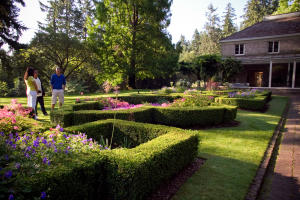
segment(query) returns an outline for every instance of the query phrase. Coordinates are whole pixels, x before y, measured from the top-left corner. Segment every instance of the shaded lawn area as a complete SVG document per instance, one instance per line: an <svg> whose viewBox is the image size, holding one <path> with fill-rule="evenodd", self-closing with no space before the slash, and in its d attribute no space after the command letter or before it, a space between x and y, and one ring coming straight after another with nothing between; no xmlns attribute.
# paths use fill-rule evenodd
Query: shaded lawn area
<svg viewBox="0 0 300 200"><path fill-rule="evenodd" d="M255 175L270 140L283 112L288 99L285 97L274 96L270 104L269 110L265 113L251 112L250 111L238 110L237 120L242 123L237 127L218 128L206 130L197 131L201 139L199 147L199 156L207 159L205 163L180 189L172 199L175 200L241 200L245 198L249 187Z"/></svg>

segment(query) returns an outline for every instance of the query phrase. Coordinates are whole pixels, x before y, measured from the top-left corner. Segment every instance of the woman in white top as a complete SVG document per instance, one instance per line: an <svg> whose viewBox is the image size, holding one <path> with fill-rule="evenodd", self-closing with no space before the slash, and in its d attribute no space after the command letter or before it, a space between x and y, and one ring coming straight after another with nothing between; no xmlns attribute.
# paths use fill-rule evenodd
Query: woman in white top
<svg viewBox="0 0 300 200"><path fill-rule="evenodd" d="M37 92L38 90L37 85L33 77L34 75L34 69L32 68L27 68L27 69L24 75L24 80L27 87L27 92L26 90L27 98L27 103L28 107L33 109L34 112L36 106Z"/></svg>

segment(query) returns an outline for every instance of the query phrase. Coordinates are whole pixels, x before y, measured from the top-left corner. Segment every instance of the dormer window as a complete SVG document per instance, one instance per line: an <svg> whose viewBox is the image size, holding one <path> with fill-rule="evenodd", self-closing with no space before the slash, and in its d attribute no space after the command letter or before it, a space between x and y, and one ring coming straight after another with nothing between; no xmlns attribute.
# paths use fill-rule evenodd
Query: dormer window
<svg viewBox="0 0 300 200"><path fill-rule="evenodd" d="M244 55L244 50L245 52L244 48L244 44L235 44L235 55Z"/></svg>
<svg viewBox="0 0 300 200"><path fill-rule="evenodd" d="M268 52L271 53L279 53L279 41L270 41L268 47Z"/></svg>

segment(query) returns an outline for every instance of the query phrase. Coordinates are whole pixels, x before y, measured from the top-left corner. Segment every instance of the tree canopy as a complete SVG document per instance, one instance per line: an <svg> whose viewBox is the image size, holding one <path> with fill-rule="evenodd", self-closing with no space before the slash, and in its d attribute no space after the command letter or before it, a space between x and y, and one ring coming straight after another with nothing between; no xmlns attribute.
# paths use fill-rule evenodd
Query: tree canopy
<svg viewBox="0 0 300 200"><path fill-rule="evenodd" d="M23 0L4 0L0 1L0 36L1 40L0 41L0 48L4 43L8 44L11 48L15 49L19 49L27 46L19 43L18 40L22 34L22 30L23 31L27 29L17 18L18 18L20 9L18 8L16 4L21 4L19 5L25 6L25 4Z"/></svg>
<svg viewBox="0 0 300 200"><path fill-rule="evenodd" d="M170 7L173 0L156 0L152 1L142 0L127 0L123 1L115 0L104 0L97 3L97 12L96 17L99 23L89 29L91 36L98 35L102 38L91 37L91 43L99 45L93 48L97 49L97 53L101 61L101 67L102 73L98 80L103 82L107 79L111 79L126 80L129 87L136 88L135 81L139 79L164 75L160 73L165 71L167 65L173 64L177 62L174 46L172 44L166 29L170 22ZM167 56L171 64L167 64L166 61Z"/></svg>
<svg viewBox="0 0 300 200"><path fill-rule="evenodd" d="M277 10L272 14L282 14L294 12L300 11L300 0L280 0L279 2L279 6Z"/></svg>

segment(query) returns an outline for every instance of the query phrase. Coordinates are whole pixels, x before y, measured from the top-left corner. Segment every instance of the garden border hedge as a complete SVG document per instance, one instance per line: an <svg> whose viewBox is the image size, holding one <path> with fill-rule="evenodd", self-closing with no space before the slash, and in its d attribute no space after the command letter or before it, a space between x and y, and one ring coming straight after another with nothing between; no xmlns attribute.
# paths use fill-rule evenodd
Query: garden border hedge
<svg viewBox="0 0 300 200"><path fill-rule="evenodd" d="M236 106L239 108L251 110L263 110L265 109L268 97L269 96L256 96L258 97L248 98L235 98L223 97L219 97L215 98L215 102L218 103L223 104Z"/></svg>
<svg viewBox="0 0 300 200"><path fill-rule="evenodd" d="M138 108L125 110L83 110L71 112L72 111L57 111L51 113L51 120L55 125L59 124L64 127L81 124L94 121L106 119L113 118L146 123L160 124L178 127L186 128L199 125L216 125L222 123L231 121L235 119L237 110L235 106L222 105L222 106L194 107L185 107L181 108L169 107L162 107L146 106Z"/></svg>
<svg viewBox="0 0 300 200"><path fill-rule="evenodd" d="M145 139L145 143L131 149L116 149L104 151L100 154L89 153L86 155L72 157L68 163L46 171L42 174L37 174L27 179L20 179L20 185L27 185L31 190L25 196L39 196L41 191L45 191L45 187L49 199L97 199L100 197L104 199L114 199L118 200L129 199L144 199L163 182L181 170L197 156L199 140L198 136L190 131L160 125L146 124L129 121L119 120L115 120L115 126L121 130L126 132L131 129L131 136L138 134L140 137ZM94 127L93 137L98 130L106 129L108 124L112 124L114 120L111 119L102 121L92 122L75 127L66 128L65 131L70 132L82 130L79 127ZM91 136L91 132L86 134Z"/></svg>

